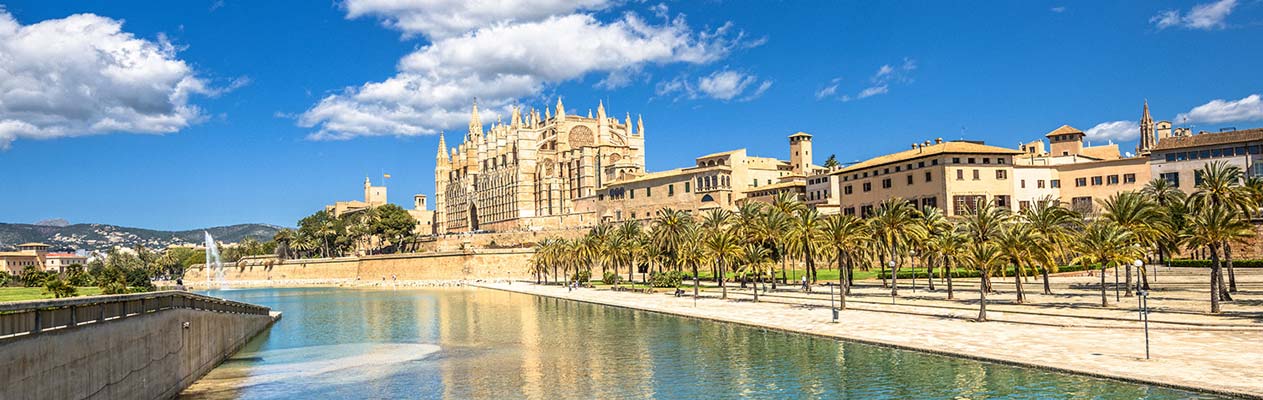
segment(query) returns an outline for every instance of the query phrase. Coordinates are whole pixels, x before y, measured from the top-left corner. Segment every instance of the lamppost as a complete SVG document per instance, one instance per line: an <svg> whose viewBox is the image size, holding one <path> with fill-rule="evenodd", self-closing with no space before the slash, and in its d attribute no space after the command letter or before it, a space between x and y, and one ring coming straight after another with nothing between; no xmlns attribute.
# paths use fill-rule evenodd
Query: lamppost
<svg viewBox="0 0 1263 400"><path fill-rule="evenodd" d="M1140 259L1135 259L1132 266L1136 267L1136 275L1135 287L1138 292L1142 286L1141 283L1140 274L1142 273L1141 270L1145 265L1144 261Z"/></svg>
<svg viewBox="0 0 1263 400"><path fill-rule="evenodd" d="M1150 347L1148 323L1148 315L1149 311L1147 305L1147 301L1148 291L1144 290L1137 290L1137 294L1140 314L1144 323L1145 349L1146 359L1150 359Z"/></svg>
<svg viewBox="0 0 1263 400"><path fill-rule="evenodd" d="M1121 301L1120 291L1119 287L1120 283L1119 276L1119 269L1123 267L1122 263L1116 262L1116 265L1114 269L1115 280L1115 284L1114 288L1116 293L1116 302Z"/></svg>
<svg viewBox="0 0 1263 400"><path fill-rule="evenodd" d="M835 307L834 298L834 291L832 282L828 282L827 284L830 288L830 303L832 315L832 322L837 324L839 316L839 310Z"/></svg>

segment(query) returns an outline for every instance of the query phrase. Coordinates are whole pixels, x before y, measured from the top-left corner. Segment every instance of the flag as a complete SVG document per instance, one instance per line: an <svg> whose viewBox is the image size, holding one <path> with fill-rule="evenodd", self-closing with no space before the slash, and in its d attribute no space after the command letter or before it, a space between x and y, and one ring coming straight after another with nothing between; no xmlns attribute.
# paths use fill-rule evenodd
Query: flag
<svg viewBox="0 0 1263 400"><path fill-rule="evenodd" d="M387 179L391 178L391 175L389 174L383 174L383 176L386 180Z"/></svg>

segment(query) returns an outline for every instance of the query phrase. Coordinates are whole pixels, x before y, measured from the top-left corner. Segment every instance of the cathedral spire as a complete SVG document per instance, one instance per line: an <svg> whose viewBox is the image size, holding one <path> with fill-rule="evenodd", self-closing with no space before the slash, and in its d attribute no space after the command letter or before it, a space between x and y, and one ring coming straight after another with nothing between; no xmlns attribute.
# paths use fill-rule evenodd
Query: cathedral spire
<svg viewBox="0 0 1263 400"><path fill-rule="evenodd" d="M625 126L628 131L629 134L632 126L632 122L630 118L630 114L629 111L626 115L625 120Z"/></svg>
<svg viewBox="0 0 1263 400"><path fill-rule="evenodd" d="M605 109L603 105L603 101L599 101L597 111L598 118L603 121L607 118Z"/></svg>
<svg viewBox="0 0 1263 400"><path fill-rule="evenodd" d="M441 132L436 157L439 161L447 162L446 151L445 134Z"/></svg>
<svg viewBox="0 0 1263 400"><path fill-rule="evenodd" d="M643 137L644 133L644 127L643 120L642 116L638 114L637 123L637 135Z"/></svg>
<svg viewBox="0 0 1263 400"><path fill-rule="evenodd" d="M476 98L473 103L471 116L469 126L469 137L472 137L476 134L481 134L483 128L482 123L480 118Z"/></svg>
<svg viewBox="0 0 1263 400"><path fill-rule="evenodd" d="M522 117L521 112L519 107L515 106L512 109L511 126L515 128L520 126L522 122Z"/></svg>
<svg viewBox="0 0 1263 400"><path fill-rule="evenodd" d="M565 116L565 110L564 106L560 97L558 97L556 108L556 113L558 120L564 120Z"/></svg>
<svg viewBox="0 0 1263 400"><path fill-rule="evenodd" d="M1148 154L1156 144L1155 131L1155 125L1150 113L1146 98L1144 102L1142 116L1140 123L1140 139L1136 149L1138 155Z"/></svg>

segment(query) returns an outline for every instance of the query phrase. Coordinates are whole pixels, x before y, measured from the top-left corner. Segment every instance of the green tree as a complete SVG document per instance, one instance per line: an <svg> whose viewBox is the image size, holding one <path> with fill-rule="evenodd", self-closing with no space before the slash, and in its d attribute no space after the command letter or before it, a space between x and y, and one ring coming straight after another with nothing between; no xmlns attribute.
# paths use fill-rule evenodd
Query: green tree
<svg viewBox="0 0 1263 400"><path fill-rule="evenodd" d="M72 297L77 294L77 289L69 284L64 280L58 278L54 275L47 277L44 283L44 293L53 294L55 298Z"/></svg>
<svg viewBox="0 0 1263 400"><path fill-rule="evenodd" d="M1072 238L1072 231L1078 226L1080 219L1074 212L1066 208L1057 200L1050 197L1046 197L1032 203L1031 207L1021 211L1020 216L1023 222L1027 224L1041 237L1045 240L1050 252L1048 262L1038 266L1043 279L1043 293L1047 295L1052 294L1050 280L1050 270L1057 267L1058 263L1063 263L1068 261L1066 249Z"/></svg>
<svg viewBox="0 0 1263 400"><path fill-rule="evenodd" d="M1213 204L1200 208L1190 216L1184 236L1191 246L1204 246L1209 249L1212 266L1210 288L1211 313L1219 313L1221 296L1226 294L1221 281L1223 278L1220 254L1223 244L1253 230L1252 224L1239 218L1236 211L1222 204Z"/></svg>
<svg viewBox="0 0 1263 400"><path fill-rule="evenodd" d="M1098 263L1100 267L1100 291L1102 308L1108 306L1105 277L1107 267L1112 263L1117 266L1135 259L1141 256L1142 251L1134 234L1120 226L1112 220L1102 218L1095 220L1088 224L1076 243L1076 249L1081 255L1076 261L1080 263Z"/></svg>
<svg viewBox="0 0 1263 400"><path fill-rule="evenodd" d="M854 258L859 250L867 244L870 236L867 225L860 219L852 215L843 215L839 214L826 217L823 226L823 233L836 258L839 274L840 297L842 310L846 308L846 296L849 292L853 279Z"/></svg>
<svg viewBox="0 0 1263 400"><path fill-rule="evenodd" d="M823 231L823 220L817 211L813 208L803 208L796 213L791 230L791 243L795 251L803 256L805 273L807 277L808 285L807 290L810 291L810 285L815 284L817 280L817 273L815 263L815 256L821 248L827 245L826 238Z"/></svg>
<svg viewBox="0 0 1263 400"><path fill-rule="evenodd" d="M898 297L898 261L906 252L912 243L925 237L925 233L919 221L919 212L913 204L901 198L889 198L880 203L869 222L877 245L880 250L879 259L884 274L887 259L896 262L895 267L891 271L891 297Z"/></svg>
<svg viewBox="0 0 1263 400"><path fill-rule="evenodd" d="M1112 195L1101 203L1104 211L1102 217L1113 221L1120 227L1132 233L1136 241L1142 246L1149 248L1157 244L1165 233L1169 230L1163 210L1158 204L1149 197L1139 192L1123 191ZM1125 292L1128 297L1132 296L1131 285L1131 263L1124 266L1126 272L1125 287Z"/></svg>
<svg viewBox="0 0 1263 400"><path fill-rule="evenodd" d="M966 264L970 265L979 272L980 277L979 294L979 312L978 321L987 321L986 307L987 303L986 295L989 290L989 279L994 270L1002 266L1004 256L996 244L988 241L972 242L964 253L964 260Z"/></svg>
<svg viewBox="0 0 1263 400"><path fill-rule="evenodd" d="M840 164L837 160L835 154L830 154L823 165L826 168L834 168L840 166Z"/></svg>
<svg viewBox="0 0 1263 400"><path fill-rule="evenodd" d="M726 226L714 231L709 231L703 235L703 245L708 259L713 262L718 272L718 282L722 292L722 299L727 299L727 293L725 279L725 269L729 268L732 263L738 260L742 257L742 248L737 237Z"/></svg>

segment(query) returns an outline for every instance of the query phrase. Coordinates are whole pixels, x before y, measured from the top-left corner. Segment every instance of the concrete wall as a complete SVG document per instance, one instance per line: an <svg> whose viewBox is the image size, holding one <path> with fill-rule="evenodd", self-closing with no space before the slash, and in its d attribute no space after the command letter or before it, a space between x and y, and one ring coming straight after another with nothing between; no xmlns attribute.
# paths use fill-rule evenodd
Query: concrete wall
<svg viewBox="0 0 1263 400"><path fill-rule="evenodd" d="M507 278L524 279L529 276L530 259L534 251L528 248L518 249L485 249L468 252L452 251L412 254L384 255L330 259L291 260L267 267L261 265L241 267L225 266L224 275L227 281L250 281L304 279L349 279L373 280L390 279L393 274L398 280L444 280L503 279ZM191 283L205 281L206 275L199 266L186 271L185 280Z"/></svg>
<svg viewBox="0 0 1263 400"><path fill-rule="evenodd" d="M209 371L273 322L270 316L223 313L184 309L171 309L132 317L12 339L0 343L0 399L151 399L170 398ZM187 321L190 328L182 327Z"/></svg>

